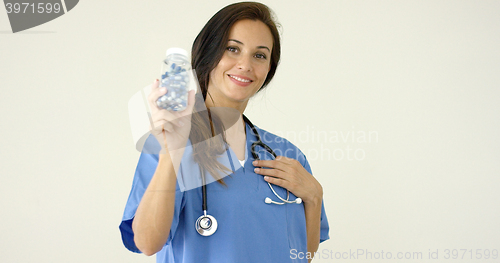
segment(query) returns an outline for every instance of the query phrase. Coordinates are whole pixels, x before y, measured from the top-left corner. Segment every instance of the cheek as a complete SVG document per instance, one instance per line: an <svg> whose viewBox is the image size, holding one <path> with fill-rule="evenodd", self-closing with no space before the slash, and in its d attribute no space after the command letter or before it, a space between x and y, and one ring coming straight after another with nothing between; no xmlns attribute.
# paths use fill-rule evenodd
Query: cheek
<svg viewBox="0 0 500 263"><path fill-rule="evenodd" d="M235 61L226 54L225 53L217 65L217 69L222 72L231 68Z"/></svg>
<svg viewBox="0 0 500 263"><path fill-rule="evenodd" d="M260 68L259 67L258 75L259 73L259 77L260 77L262 82L266 79L268 72L269 74L270 66L264 66Z"/></svg>
<svg viewBox="0 0 500 263"><path fill-rule="evenodd" d="M217 67L212 70L209 76L210 80L216 82L220 81L222 73L222 71L219 65Z"/></svg>
<svg viewBox="0 0 500 263"><path fill-rule="evenodd" d="M221 60L218 65L214 68L210 74L210 77L213 78L222 78L227 70L227 62L226 62L223 60Z"/></svg>

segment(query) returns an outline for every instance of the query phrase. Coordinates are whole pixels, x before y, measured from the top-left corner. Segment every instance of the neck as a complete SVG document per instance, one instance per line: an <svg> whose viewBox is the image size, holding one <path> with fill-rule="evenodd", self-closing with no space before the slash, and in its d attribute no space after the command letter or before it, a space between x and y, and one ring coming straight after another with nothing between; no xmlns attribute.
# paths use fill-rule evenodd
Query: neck
<svg viewBox="0 0 500 263"><path fill-rule="evenodd" d="M248 103L248 100L242 102L240 101L216 100L214 97L210 96L210 93L207 93L205 104L207 108L218 107L231 108L237 110L240 114L240 115L244 113L245 110Z"/></svg>
<svg viewBox="0 0 500 263"><path fill-rule="evenodd" d="M214 106L210 107L206 106L209 108L211 117L213 118L216 116L222 123L224 127L226 135L231 134L233 135L243 133L244 135L246 130L245 125L240 111L230 107L220 107Z"/></svg>
<svg viewBox="0 0 500 263"><path fill-rule="evenodd" d="M231 126L226 128L226 136L235 136L239 135L244 134L246 133L245 124L243 120L242 115L240 115L240 116L236 122Z"/></svg>

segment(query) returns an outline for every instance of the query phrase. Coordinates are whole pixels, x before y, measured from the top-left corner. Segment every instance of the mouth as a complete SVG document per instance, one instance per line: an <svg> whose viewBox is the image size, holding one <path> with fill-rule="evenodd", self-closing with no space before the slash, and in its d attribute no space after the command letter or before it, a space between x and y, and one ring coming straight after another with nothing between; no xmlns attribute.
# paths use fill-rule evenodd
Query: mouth
<svg viewBox="0 0 500 263"><path fill-rule="evenodd" d="M252 79L241 76L231 75L232 74L227 74L227 75L232 81L241 86L246 86L252 83L253 81Z"/></svg>

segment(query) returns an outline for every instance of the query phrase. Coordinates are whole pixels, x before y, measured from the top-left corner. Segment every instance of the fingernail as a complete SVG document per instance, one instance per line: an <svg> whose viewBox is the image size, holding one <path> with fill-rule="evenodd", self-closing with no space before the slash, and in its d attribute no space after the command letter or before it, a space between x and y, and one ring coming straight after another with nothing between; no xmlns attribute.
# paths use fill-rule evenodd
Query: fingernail
<svg viewBox="0 0 500 263"><path fill-rule="evenodd" d="M165 87L161 87L160 90L160 92L166 92L166 88Z"/></svg>
<svg viewBox="0 0 500 263"><path fill-rule="evenodd" d="M269 177L268 176L264 176L264 180L267 181L269 180Z"/></svg>
<svg viewBox="0 0 500 263"><path fill-rule="evenodd" d="M257 161L253 161L252 163L253 165L257 165Z"/></svg>
<svg viewBox="0 0 500 263"><path fill-rule="evenodd" d="M254 171L255 172L259 172L261 170L259 168L255 168Z"/></svg>

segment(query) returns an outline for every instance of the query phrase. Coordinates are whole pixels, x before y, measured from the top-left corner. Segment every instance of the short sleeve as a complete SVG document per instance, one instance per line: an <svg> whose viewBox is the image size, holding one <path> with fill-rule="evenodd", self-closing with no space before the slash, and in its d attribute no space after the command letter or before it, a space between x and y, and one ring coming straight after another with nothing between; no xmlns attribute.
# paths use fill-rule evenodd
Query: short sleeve
<svg viewBox="0 0 500 263"><path fill-rule="evenodd" d="M321 214L321 218L320 237L320 243L329 239L329 225L324 206L324 200L322 203ZM304 158L299 158L299 161L308 172L312 174L311 168L305 156L305 155L302 154L299 156Z"/></svg>
<svg viewBox="0 0 500 263"><path fill-rule="evenodd" d="M123 243L126 248L135 253L142 253L136 246L134 240L134 234L132 228L132 223L138 206L156 170L158 162L158 154L151 154L142 152L136 169L131 190L125 209L121 223L119 227L121 234ZM170 242L175 234L179 221L180 214L184 204L184 192L180 191L178 183L176 185L175 203L174 214L167 244Z"/></svg>

